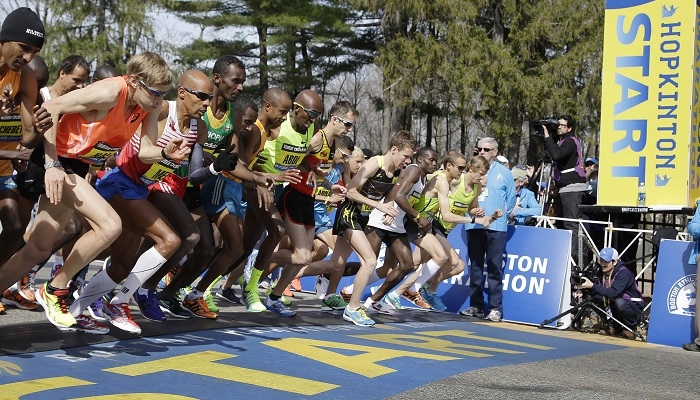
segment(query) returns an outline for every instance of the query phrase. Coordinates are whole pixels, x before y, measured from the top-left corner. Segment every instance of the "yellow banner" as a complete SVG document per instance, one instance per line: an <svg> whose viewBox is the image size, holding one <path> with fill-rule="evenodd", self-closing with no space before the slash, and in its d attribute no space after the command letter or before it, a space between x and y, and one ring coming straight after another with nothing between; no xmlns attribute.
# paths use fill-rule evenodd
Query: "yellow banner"
<svg viewBox="0 0 700 400"><path fill-rule="evenodd" d="M695 10L695 29L693 41L694 56L692 104L691 113L691 137L689 173L690 177L689 181L690 195L689 199L691 204L700 196L700 116L699 118L700 108L699 96L700 90L700 1L697 2Z"/></svg>
<svg viewBox="0 0 700 400"><path fill-rule="evenodd" d="M598 203L602 205L636 206L639 185L644 182L646 189L646 206L661 205L687 205L689 201L689 168L691 137L691 108L696 42L696 6L689 1L606 0L603 70Z"/></svg>

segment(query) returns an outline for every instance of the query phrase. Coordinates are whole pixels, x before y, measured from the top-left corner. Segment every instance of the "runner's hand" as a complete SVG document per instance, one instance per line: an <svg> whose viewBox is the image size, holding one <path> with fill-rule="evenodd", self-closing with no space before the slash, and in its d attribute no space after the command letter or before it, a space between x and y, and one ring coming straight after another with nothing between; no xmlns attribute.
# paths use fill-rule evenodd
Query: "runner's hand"
<svg viewBox="0 0 700 400"><path fill-rule="evenodd" d="M232 144L217 156L213 163L213 169L218 172L225 171L230 171L234 170L238 162L238 153L231 153L235 148L237 144Z"/></svg>
<svg viewBox="0 0 700 400"><path fill-rule="evenodd" d="M379 203L376 208L378 210L392 217L396 217L398 215L398 211L396 209L393 205L393 202L389 203Z"/></svg>
<svg viewBox="0 0 700 400"><path fill-rule="evenodd" d="M42 135L50 128L54 125L51 115L48 112L44 107L40 107L37 105L35 105L33 111L33 123L35 130L38 134Z"/></svg>
<svg viewBox="0 0 700 400"><path fill-rule="evenodd" d="M53 167L46 170L45 175L45 187L46 195L49 200L52 204L57 204L61 201L63 188L63 185L66 180L66 174L62 168L57 167Z"/></svg>
<svg viewBox="0 0 700 400"><path fill-rule="evenodd" d="M191 151L187 144L187 141L182 138L174 138L166 145L165 149L165 153L169 159L180 161L184 159Z"/></svg>
<svg viewBox="0 0 700 400"><path fill-rule="evenodd" d="M276 175L274 179L278 182L286 182L294 184L297 184L301 182L301 177L299 169L290 169Z"/></svg>
<svg viewBox="0 0 700 400"><path fill-rule="evenodd" d="M269 189L265 187L261 186L256 186L257 193L258 199L258 204L261 209L269 210L271 204L273 204L274 198L273 193L273 189Z"/></svg>
<svg viewBox="0 0 700 400"><path fill-rule="evenodd" d="M14 99L10 90L7 87L0 96L0 117L8 115L12 113L15 107Z"/></svg>

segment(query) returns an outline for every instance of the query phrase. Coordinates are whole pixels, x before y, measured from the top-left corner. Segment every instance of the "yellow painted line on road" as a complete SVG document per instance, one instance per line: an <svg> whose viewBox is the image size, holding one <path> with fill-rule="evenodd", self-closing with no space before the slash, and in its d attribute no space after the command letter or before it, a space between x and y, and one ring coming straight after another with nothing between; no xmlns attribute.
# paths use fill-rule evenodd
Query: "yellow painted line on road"
<svg viewBox="0 0 700 400"><path fill-rule="evenodd" d="M627 339L601 335L594 333L586 333L573 330L561 330L550 328L541 328L534 326L503 322L499 323L487 322L475 322L469 321L476 324L522 332L527 332L542 335L576 340L588 342L608 344L627 347L642 348L657 347L662 346L643 342L638 339L633 341Z"/></svg>

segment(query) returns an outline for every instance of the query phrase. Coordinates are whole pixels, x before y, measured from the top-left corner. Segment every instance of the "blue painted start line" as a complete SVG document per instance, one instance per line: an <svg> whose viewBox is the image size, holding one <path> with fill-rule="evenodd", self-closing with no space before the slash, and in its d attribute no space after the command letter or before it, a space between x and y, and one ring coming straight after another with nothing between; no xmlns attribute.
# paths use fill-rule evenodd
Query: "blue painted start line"
<svg viewBox="0 0 700 400"><path fill-rule="evenodd" d="M588 342L499 328L492 325L459 321L384 323L375 329L350 325L326 325L217 329L156 337L140 338L60 350L0 357L0 399L175 399L270 398L298 399L385 398L437 380L477 369L569 357L620 348L613 345Z"/></svg>

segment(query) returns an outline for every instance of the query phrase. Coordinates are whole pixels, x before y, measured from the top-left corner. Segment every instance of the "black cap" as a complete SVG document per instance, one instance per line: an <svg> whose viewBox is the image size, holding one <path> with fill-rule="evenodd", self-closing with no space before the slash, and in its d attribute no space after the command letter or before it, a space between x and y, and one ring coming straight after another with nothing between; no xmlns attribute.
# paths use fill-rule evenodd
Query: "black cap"
<svg viewBox="0 0 700 400"><path fill-rule="evenodd" d="M0 32L0 42L19 42L39 48L43 47L45 36L45 28L38 15L30 9L25 7L21 7L8 14L3 23Z"/></svg>
<svg viewBox="0 0 700 400"><path fill-rule="evenodd" d="M365 159L372 158L370 157L374 156L374 152L371 150L367 148L363 148L362 151L364 153Z"/></svg>

